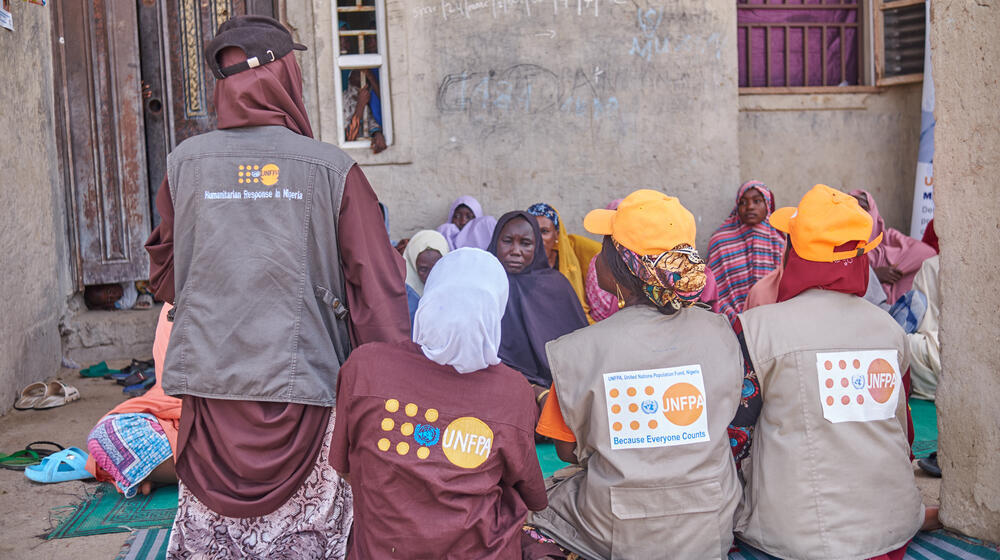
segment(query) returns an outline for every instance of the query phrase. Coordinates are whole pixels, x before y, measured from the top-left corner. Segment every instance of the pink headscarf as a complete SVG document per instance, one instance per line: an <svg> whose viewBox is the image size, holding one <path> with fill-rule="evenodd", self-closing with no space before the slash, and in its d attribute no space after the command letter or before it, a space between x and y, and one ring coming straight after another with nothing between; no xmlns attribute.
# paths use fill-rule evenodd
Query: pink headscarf
<svg viewBox="0 0 1000 560"><path fill-rule="evenodd" d="M858 189L850 192L851 196L862 195L867 198L870 214L873 220L872 240L881 233L885 235L880 245L868 253L870 263L873 268L894 266L902 273L902 277L894 284L882 283L890 305L912 288L913 280L923 261L937 254L932 247L893 228L886 227L873 197L866 190Z"/></svg>

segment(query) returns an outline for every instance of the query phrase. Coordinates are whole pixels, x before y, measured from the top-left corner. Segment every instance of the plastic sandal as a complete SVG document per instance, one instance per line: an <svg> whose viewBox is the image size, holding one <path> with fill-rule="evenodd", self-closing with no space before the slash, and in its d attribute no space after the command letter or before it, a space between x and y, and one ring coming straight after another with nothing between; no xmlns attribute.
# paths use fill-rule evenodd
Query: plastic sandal
<svg viewBox="0 0 1000 560"><path fill-rule="evenodd" d="M122 392L131 398L140 396L144 394L154 385L156 381L155 377L149 377L138 383L124 387Z"/></svg>
<svg viewBox="0 0 1000 560"><path fill-rule="evenodd" d="M25 469L25 475L31 480L42 483L52 483L76 480L86 480L94 476L84 468L88 458L88 454L76 447L71 447L42 459L41 464L30 466Z"/></svg>
<svg viewBox="0 0 1000 560"><path fill-rule="evenodd" d="M25 387L21 392L20 397L13 407L18 410L27 410L35 408L35 405L43 400L46 395L47 385L41 382L35 382Z"/></svg>
<svg viewBox="0 0 1000 560"><path fill-rule="evenodd" d="M22 471L28 466L40 464L41 458L37 453L26 449L22 449L11 454L0 456L0 468L11 470Z"/></svg>
<svg viewBox="0 0 1000 560"><path fill-rule="evenodd" d="M118 371L104 376L107 378L113 379L117 381L125 379L137 372L142 371L148 368L152 368L154 365L154 360L142 361L133 359L130 365Z"/></svg>
<svg viewBox="0 0 1000 560"><path fill-rule="evenodd" d="M148 379L155 377L155 368L151 367L135 372L125 379L118 379L117 383L124 386L132 386L143 382Z"/></svg>
<svg viewBox="0 0 1000 560"><path fill-rule="evenodd" d="M33 409L40 410L58 407L74 401L80 399L80 395L79 390L72 386L66 385L57 380L48 382L44 397L34 405Z"/></svg>
<svg viewBox="0 0 1000 560"><path fill-rule="evenodd" d="M120 372L117 370L109 368L105 361L100 362L100 363L84 368L79 371L80 376L86 378L90 378L107 377L114 373Z"/></svg>

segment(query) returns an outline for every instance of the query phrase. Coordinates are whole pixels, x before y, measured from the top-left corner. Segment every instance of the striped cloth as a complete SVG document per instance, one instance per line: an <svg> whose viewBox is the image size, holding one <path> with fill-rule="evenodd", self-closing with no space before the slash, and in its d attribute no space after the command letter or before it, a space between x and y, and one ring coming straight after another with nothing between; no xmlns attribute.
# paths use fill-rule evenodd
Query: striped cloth
<svg viewBox="0 0 1000 560"><path fill-rule="evenodd" d="M718 289L718 311L734 322L737 314L744 310L744 304L751 287L758 281L781 264L785 246L785 235L771 226L766 220L752 227L741 224L738 214L738 202L748 189L756 189L764 196L768 209L768 217L775 207L774 198L767 186L758 181L748 181L741 186L736 197L737 205L711 238L708 251L708 265L715 277Z"/></svg>
<svg viewBox="0 0 1000 560"><path fill-rule="evenodd" d="M975 539L961 537L943 530L931 532L919 532L910 543L904 556L904 560L1000 560L1000 549L995 545L991 545ZM729 560L779 560L737 540L738 550L729 553Z"/></svg>

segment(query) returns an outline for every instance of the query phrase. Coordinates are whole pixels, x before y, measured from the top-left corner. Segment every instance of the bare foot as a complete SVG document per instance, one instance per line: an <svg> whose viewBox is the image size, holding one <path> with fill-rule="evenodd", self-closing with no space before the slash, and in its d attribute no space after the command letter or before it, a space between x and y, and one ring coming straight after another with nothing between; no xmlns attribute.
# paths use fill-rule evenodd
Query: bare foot
<svg viewBox="0 0 1000 560"><path fill-rule="evenodd" d="M147 479L140 483L140 492L144 495L149 495L152 490L152 483Z"/></svg>
<svg viewBox="0 0 1000 560"><path fill-rule="evenodd" d="M935 506L925 507L925 518L920 531L930 531L942 528L943 526L939 520L939 507Z"/></svg>

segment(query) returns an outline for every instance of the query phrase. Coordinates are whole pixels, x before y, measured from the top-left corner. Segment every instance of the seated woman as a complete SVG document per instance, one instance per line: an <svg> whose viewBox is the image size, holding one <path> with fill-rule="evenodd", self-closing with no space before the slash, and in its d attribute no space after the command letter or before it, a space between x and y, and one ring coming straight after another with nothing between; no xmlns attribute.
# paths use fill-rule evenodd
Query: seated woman
<svg viewBox="0 0 1000 560"><path fill-rule="evenodd" d="M174 467L173 451L176 447L182 400L165 395L158 382L143 396L130 399L118 405L99 421L88 436L87 449L90 456L85 467L100 481L112 482L126 498L133 498L139 491L146 496L156 484L176 484L178 479ZM166 315L173 306L164 303L158 321L153 346L153 356L157 381L162 379L163 365L172 326Z"/></svg>
<svg viewBox="0 0 1000 560"><path fill-rule="evenodd" d="M588 322L574 290L567 279L549 266L538 224L533 216L522 210L506 213L500 218L489 249L499 260L507 273L509 284L509 297L502 323L502 336L499 355L503 363L522 373L534 387L540 400L552 381L545 346L547 342L586 326Z"/></svg>
<svg viewBox="0 0 1000 560"><path fill-rule="evenodd" d="M925 522L928 528L936 522L936 511L929 508L926 519L910 461L906 391L910 356L904 332L890 315L861 300L868 280L868 255L881 242L881 235L871 240L873 219L848 195L824 185L815 185L796 207L782 208L770 216L771 225L790 234L791 245L778 290L778 302L742 313L737 324L745 339L748 356L763 391L749 451L750 463L742 468L746 483L737 536L770 555L796 559L900 557L908 542Z"/></svg>
<svg viewBox="0 0 1000 560"><path fill-rule="evenodd" d="M407 300L411 326L413 325L413 321L419 300L423 293L426 278L437 261L449 252L449 247L447 242L441 234L433 230L424 230L415 234L409 241L403 253L403 257L406 263L406 282Z"/></svg>
<svg viewBox="0 0 1000 560"><path fill-rule="evenodd" d="M556 440L557 451L562 459L582 466L567 478L548 482L549 507L529 519L524 558L565 557L567 553L544 543L553 538L561 547L586 558L725 558L733 541L733 519L741 491L726 429L740 405L743 370L739 343L726 318L696 306L705 284L705 264L694 248L696 229L694 217L676 199L655 191L641 189L628 196L616 211L594 210L583 222L589 232L606 236L597 263L601 286L621 299L623 309L607 319L547 344L554 384L535 431Z"/></svg>
<svg viewBox="0 0 1000 560"><path fill-rule="evenodd" d="M449 209L449 220L435 229L444 236L448 243L450 249L453 250L459 247L456 242L457 238L462 230L471 222L476 219L485 217L481 204L473 196L462 196L453 201Z"/></svg>
<svg viewBox="0 0 1000 560"><path fill-rule="evenodd" d="M873 197L865 190L857 189L850 193L871 216L874 223L872 238L881 234L884 238L882 243L870 253L871 266L885 291L890 307L901 296L911 289L914 278L922 263L937 253L934 248L895 229L887 227L879 212Z"/></svg>
<svg viewBox="0 0 1000 560"><path fill-rule="evenodd" d="M737 190L737 203L729 216L711 238L708 251L708 265L714 274L718 289L718 300L717 309L733 322L738 313L742 312L747 295L754 284L780 265L786 238L765 221L774 208L774 196L765 184L759 181L747 181Z"/></svg>
<svg viewBox="0 0 1000 560"><path fill-rule="evenodd" d="M535 217L538 222L544 244L545 252L550 267L556 269L569 280L590 322L596 321L590 315L590 309L585 292L585 278L587 271L582 265L590 262L601 250L600 244L586 237L568 234L559 214L553 207L545 203L537 203L528 208L527 212Z"/></svg>
<svg viewBox="0 0 1000 560"><path fill-rule="evenodd" d="M537 416L532 390L520 374L500 363L501 318L507 302L508 284L503 268L494 257L479 249L463 248L442 257L430 275L415 318L414 342L365 344L355 350L339 372L336 419L329 462L352 485L354 500L353 540L348 558L520 558L520 530L528 511L546 507L546 493L533 442L533 424Z"/></svg>

